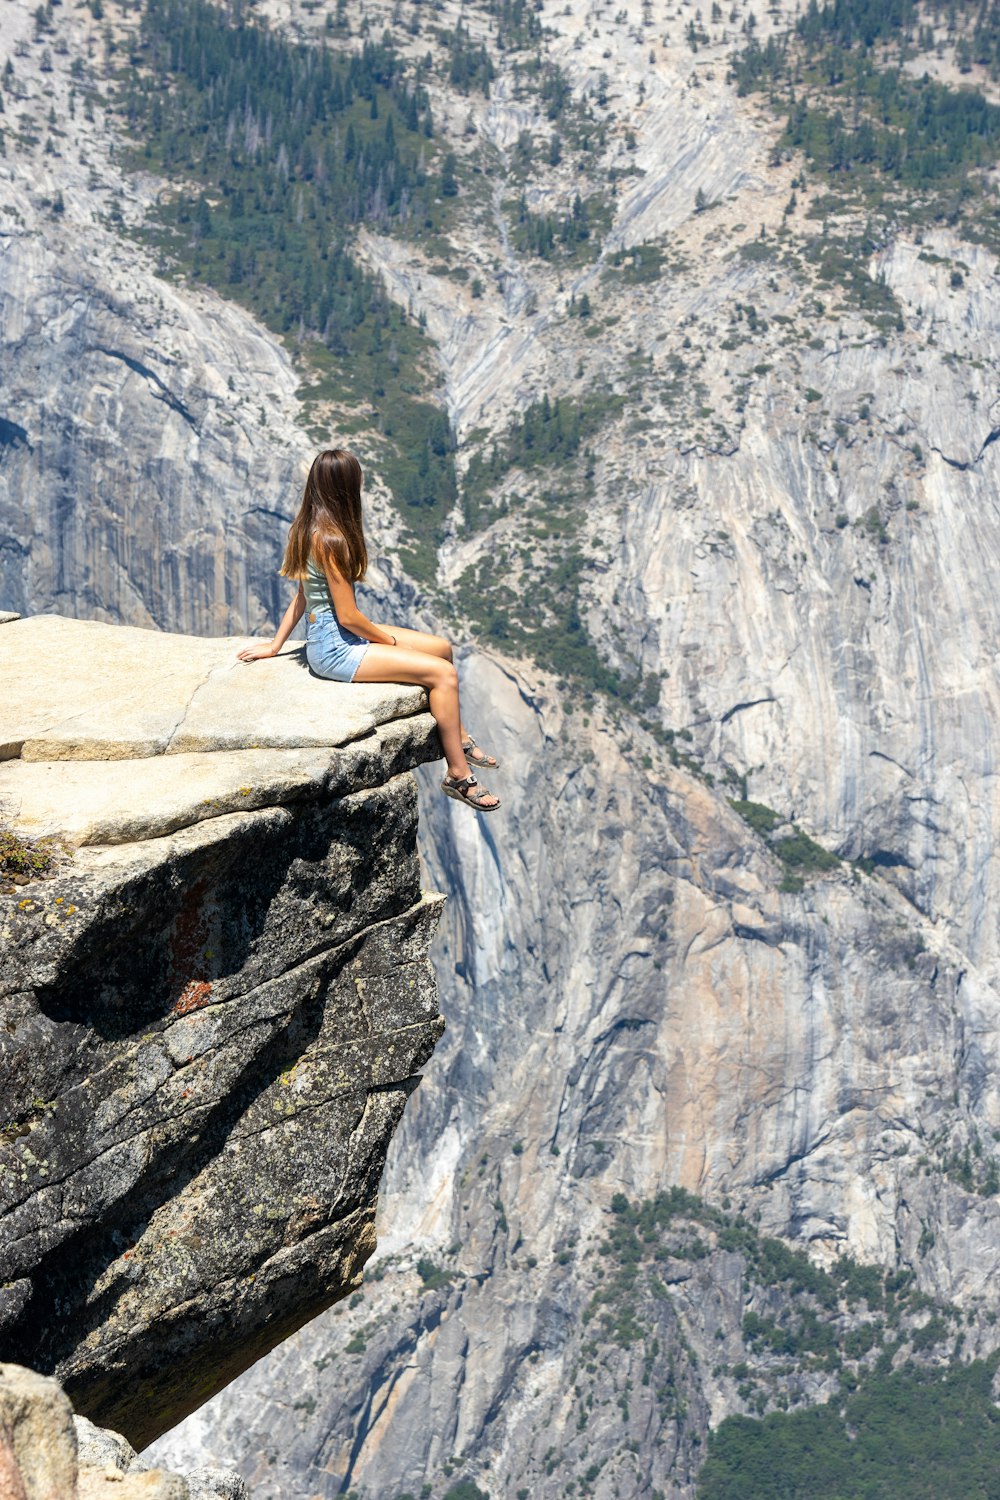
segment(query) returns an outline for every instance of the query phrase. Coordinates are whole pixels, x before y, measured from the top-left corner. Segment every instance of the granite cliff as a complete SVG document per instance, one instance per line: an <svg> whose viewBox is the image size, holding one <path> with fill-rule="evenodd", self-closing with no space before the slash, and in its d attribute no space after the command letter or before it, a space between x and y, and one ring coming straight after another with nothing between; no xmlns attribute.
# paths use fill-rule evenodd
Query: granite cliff
<svg viewBox="0 0 1000 1500"><path fill-rule="evenodd" d="M845 1251L967 1318L966 1353L991 1354L997 1266L997 802L996 379L1000 306L995 253L934 214L867 228L857 206L826 192L760 99L739 96L726 71L751 22L763 39L789 17L745 3L712 21L655 1L573 11L544 0L527 48L485 8L365 6L368 30L389 26L404 56L430 55L433 114L460 166L460 208L442 245L363 228L357 251L435 339L465 487L423 574L400 573L406 510L372 494L377 610L458 633L470 725L504 759L501 830L436 804L421 829L430 882L450 896L434 961L452 1024L390 1150L376 1278L217 1398L161 1449L237 1462L262 1495L443 1492L461 1475L498 1495L580 1493L691 1496L707 1430L728 1416L823 1400L840 1377L787 1379L752 1347L744 1316L785 1315L711 1223L697 1275L666 1277L649 1388L668 1388L663 1359L686 1388L655 1406L636 1399L645 1363L580 1346L616 1192L640 1199L676 1184L833 1265ZM7 152L10 210L0 331L22 394L0 473L17 554L4 603L213 631L278 613L270 578L290 500L286 484L311 442L288 351L245 313L182 281L163 282L151 251L127 242L104 204L135 225L164 185L122 169L119 127L97 98L77 141ZM526 414L556 396L580 417L579 448L546 464L527 453ZM36 441L54 414L122 468L61 476ZM58 52L44 80L26 9L21 15L23 114L73 86ZM103 318L114 287L115 389L96 414L86 318ZM592 203L588 238L564 256L534 253L537 218L571 216L575 193ZM460 22L494 60L489 93L454 86L447 36ZM324 8L275 1L261 8L275 28L306 41L329 30ZM76 41L100 71L101 32L84 10L58 19ZM560 159L543 82L556 65L568 91ZM147 496L163 478L165 503L103 521L109 495ZM18 307L45 294L52 315L29 329ZM597 1392L580 1383L588 1362L604 1369ZM862 1326L845 1303L841 1341Z"/></svg>
<svg viewBox="0 0 1000 1500"><path fill-rule="evenodd" d="M0 1335L5 1355L59 1376L78 1412L144 1446L310 1317L356 1288L375 1242L374 1209L387 1144L443 1026L426 952L441 902L420 892L413 767L436 752L435 729L415 689L361 690L347 696L308 674L298 649L250 666L235 660L236 644L42 616L1 627L0 793L7 835L27 839L39 855L1 893L3 1032L0 1059L3 1092Z"/></svg>

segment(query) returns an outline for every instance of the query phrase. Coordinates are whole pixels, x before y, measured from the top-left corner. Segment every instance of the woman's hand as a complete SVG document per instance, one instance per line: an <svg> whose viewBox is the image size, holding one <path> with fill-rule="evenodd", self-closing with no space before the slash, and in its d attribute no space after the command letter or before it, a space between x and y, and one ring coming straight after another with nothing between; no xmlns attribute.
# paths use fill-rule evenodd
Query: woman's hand
<svg viewBox="0 0 1000 1500"><path fill-rule="evenodd" d="M278 654L278 648L272 644L245 648L237 653L238 659L249 662L259 659L274 657Z"/></svg>
<svg viewBox="0 0 1000 1500"><path fill-rule="evenodd" d="M303 586L299 583L293 601L288 607L271 642L266 645L251 646L244 648L237 653L238 659L247 662L277 656L291 633L305 612L306 604Z"/></svg>

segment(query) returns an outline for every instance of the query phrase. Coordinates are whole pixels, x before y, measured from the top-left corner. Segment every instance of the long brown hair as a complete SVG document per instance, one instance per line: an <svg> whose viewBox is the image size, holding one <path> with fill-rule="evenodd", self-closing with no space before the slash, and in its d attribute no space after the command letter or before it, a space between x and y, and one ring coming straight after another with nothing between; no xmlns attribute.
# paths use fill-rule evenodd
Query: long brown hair
<svg viewBox="0 0 1000 1500"><path fill-rule="evenodd" d="M362 469L357 457L348 450L330 449L319 453L311 466L299 510L291 526L280 571L282 576L299 579L305 576L311 551L321 567L330 560L339 572L352 583L361 580L366 572L368 559L363 530L361 497Z"/></svg>

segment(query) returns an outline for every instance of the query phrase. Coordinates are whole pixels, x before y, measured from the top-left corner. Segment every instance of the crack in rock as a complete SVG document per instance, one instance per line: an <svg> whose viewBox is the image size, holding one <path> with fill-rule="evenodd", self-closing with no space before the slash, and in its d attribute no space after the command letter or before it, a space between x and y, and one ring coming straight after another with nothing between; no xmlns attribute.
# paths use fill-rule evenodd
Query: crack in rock
<svg viewBox="0 0 1000 1500"><path fill-rule="evenodd" d="M768 695L757 699L739 702L726 711L720 718L720 725L729 722L737 713L762 704L774 703L778 700L772 695Z"/></svg>
<svg viewBox="0 0 1000 1500"><path fill-rule="evenodd" d="M976 455L972 460L964 461L956 459L946 454L939 448L932 445L932 451L938 454L949 466L961 471L967 471L975 467L980 461L987 448L1000 438L1000 427L995 427L988 434Z"/></svg>
<svg viewBox="0 0 1000 1500"><path fill-rule="evenodd" d="M208 669L195 685L166 740L162 753L169 754L190 711L195 698L198 694L214 676L221 672L230 670L230 664L223 662Z"/></svg>
<svg viewBox="0 0 1000 1500"><path fill-rule="evenodd" d="M193 428L198 427L194 416L179 398L175 396L155 372L135 358L121 351L112 349L102 345L92 345L86 352L104 354L107 358L120 361L155 387L154 398L160 400L179 415Z"/></svg>

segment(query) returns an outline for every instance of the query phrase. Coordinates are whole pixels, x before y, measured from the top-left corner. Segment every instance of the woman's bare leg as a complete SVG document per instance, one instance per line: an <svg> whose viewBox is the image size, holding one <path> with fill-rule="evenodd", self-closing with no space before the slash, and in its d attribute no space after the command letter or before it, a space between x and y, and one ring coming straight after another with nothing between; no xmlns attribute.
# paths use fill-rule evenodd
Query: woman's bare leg
<svg viewBox="0 0 1000 1500"><path fill-rule="evenodd" d="M396 637L397 647L432 655L442 658L449 662L454 662L453 646L445 639L429 633L417 631L391 624L383 624L379 627ZM460 732L463 742L470 737L464 723L460 722Z"/></svg>
<svg viewBox="0 0 1000 1500"><path fill-rule="evenodd" d="M430 710L437 723L449 774L454 780L463 780L471 774L462 746L462 735L457 672L452 662L438 655L410 650L400 645L394 647L371 644L365 653L353 680L357 682L397 682L422 686L428 691ZM489 795L483 806L498 806L499 799ZM400 641L400 632L393 632L396 636Z"/></svg>
<svg viewBox="0 0 1000 1500"><path fill-rule="evenodd" d="M397 649L404 648L441 657L449 661L453 661L453 648L447 640L430 633L418 631L392 624L383 623L378 627L394 636L397 642Z"/></svg>

